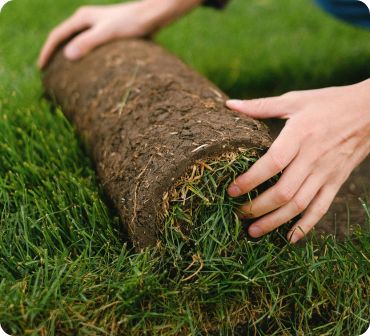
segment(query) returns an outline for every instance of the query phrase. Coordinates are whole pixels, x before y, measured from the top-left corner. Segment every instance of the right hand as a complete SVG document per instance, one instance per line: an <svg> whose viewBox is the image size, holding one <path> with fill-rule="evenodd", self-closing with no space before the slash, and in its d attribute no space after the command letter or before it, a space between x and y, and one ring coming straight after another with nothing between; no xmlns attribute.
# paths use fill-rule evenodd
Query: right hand
<svg viewBox="0 0 370 336"><path fill-rule="evenodd" d="M136 1L122 4L105 6L89 6L80 8L69 18L56 27L49 35L45 43L39 56L38 63L39 68L44 68L48 61L58 45L76 33L80 33L75 37L65 46L64 51L65 57L71 60L76 60L82 57L98 46L113 39L145 36L161 26L161 19L158 10L158 6L154 6L150 1Z"/></svg>

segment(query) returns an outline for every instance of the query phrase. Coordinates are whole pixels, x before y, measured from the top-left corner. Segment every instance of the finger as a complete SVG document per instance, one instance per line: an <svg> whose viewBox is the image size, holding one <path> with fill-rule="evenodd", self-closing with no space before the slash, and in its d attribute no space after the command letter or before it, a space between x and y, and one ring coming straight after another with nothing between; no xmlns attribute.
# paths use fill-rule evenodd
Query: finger
<svg viewBox="0 0 370 336"><path fill-rule="evenodd" d="M226 102L226 106L231 109L238 112L245 114L253 118L285 118L289 112L290 108L289 103L289 98L283 95L275 97L263 98L248 100L229 100Z"/></svg>
<svg viewBox="0 0 370 336"><path fill-rule="evenodd" d="M323 217L327 212L330 206L339 190L340 186L331 185L322 188L318 194L309 206L305 212L304 216L292 227L287 236L289 241L294 244L305 236Z"/></svg>
<svg viewBox="0 0 370 336"><path fill-rule="evenodd" d="M106 32L100 28L92 28L80 34L76 37L65 47L64 52L65 55L68 59L73 60L79 59L87 54L96 47L101 44L110 39L111 35Z"/></svg>
<svg viewBox="0 0 370 336"><path fill-rule="evenodd" d="M63 41L75 33L89 27L89 23L86 17L75 14L53 30L49 35L42 49L38 60L38 64L39 68L43 68L46 64L52 54L57 46Z"/></svg>
<svg viewBox="0 0 370 336"><path fill-rule="evenodd" d="M323 183L324 178L313 175L310 175L305 181L301 189L299 190L291 201L280 208L263 217L251 225L248 230L249 234L253 237L257 238L275 229L288 222L304 211L308 207L319 191Z"/></svg>
<svg viewBox="0 0 370 336"><path fill-rule="evenodd" d="M310 163L307 160L306 156L300 155L285 169L277 184L270 188L266 191L250 202L247 203L240 207L241 213L245 213L245 216L249 218L256 218L266 214L284 205L291 201L309 175L312 168Z"/></svg>
<svg viewBox="0 0 370 336"><path fill-rule="evenodd" d="M231 197L237 197L250 191L262 183L279 173L288 166L298 153L300 140L296 134L297 131L287 126L285 126L279 136L272 145L265 155L260 158L247 172L239 176L228 188L228 192Z"/></svg>

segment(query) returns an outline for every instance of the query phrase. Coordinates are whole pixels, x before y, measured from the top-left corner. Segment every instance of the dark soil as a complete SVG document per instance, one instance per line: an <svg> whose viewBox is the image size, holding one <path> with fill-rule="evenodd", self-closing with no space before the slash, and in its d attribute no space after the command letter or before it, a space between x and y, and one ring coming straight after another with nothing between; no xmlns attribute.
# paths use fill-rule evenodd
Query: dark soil
<svg viewBox="0 0 370 336"><path fill-rule="evenodd" d="M68 62L59 50L45 72L44 82L47 93L62 107L63 111L75 126L86 144L95 162L98 175L105 191L117 210L136 247L141 248L156 243L161 227L162 201L164 195L174 184L197 160L220 155L226 152L235 151L240 147L246 148L257 147L264 151L271 143L264 124L233 113L223 106L227 96L216 87L176 58L152 42L140 40L116 41L102 46L79 62ZM365 212L359 198L369 203L369 193L366 189L369 185L370 157L355 170L336 198L329 212L315 228L319 233L334 234L341 239L349 234L357 227L368 227ZM278 121L268 121L273 137L277 136L283 124Z"/></svg>
<svg viewBox="0 0 370 336"><path fill-rule="evenodd" d="M271 143L266 126L260 122L235 114L224 107L224 103L227 98L219 89L179 60L152 42L141 40L126 40L113 42L100 47L80 61L70 62L65 59L61 51L57 52L45 72L44 83L48 95L53 98L76 128L86 143L96 165L96 170L105 191L117 209L136 247L141 248L156 243L161 223L159 219L162 211L162 200L164 195L196 160L219 155L242 148L259 148L264 151Z"/></svg>

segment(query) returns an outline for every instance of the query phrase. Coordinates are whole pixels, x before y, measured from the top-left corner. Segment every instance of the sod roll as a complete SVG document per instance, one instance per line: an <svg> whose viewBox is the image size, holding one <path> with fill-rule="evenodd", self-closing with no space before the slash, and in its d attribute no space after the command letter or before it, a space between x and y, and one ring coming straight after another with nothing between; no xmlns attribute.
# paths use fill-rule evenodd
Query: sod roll
<svg viewBox="0 0 370 336"><path fill-rule="evenodd" d="M61 50L56 53L44 72L44 86L47 94L63 111L66 116L73 124L85 143L96 167L97 174L105 192L116 208L134 244L138 248L154 245L159 237L163 223L164 200L179 179L185 175L197 161L220 157L245 150L263 151L272 143L266 126L260 122L232 112L224 106L227 96L218 88L174 56L152 42L144 40L121 40L102 45L80 61L72 62L65 59Z"/></svg>

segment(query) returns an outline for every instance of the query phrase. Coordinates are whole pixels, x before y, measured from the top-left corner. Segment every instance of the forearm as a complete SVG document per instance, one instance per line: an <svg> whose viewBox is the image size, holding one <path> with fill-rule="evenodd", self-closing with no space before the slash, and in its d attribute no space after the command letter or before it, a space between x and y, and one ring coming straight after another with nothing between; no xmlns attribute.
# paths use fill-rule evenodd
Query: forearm
<svg viewBox="0 0 370 336"><path fill-rule="evenodd" d="M147 19L151 22L153 26L153 30L156 30L174 21L180 17L184 15L203 3L203 0L142 0L143 9L143 13L147 13Z"/></svg>

